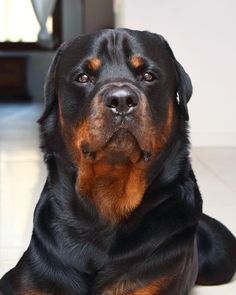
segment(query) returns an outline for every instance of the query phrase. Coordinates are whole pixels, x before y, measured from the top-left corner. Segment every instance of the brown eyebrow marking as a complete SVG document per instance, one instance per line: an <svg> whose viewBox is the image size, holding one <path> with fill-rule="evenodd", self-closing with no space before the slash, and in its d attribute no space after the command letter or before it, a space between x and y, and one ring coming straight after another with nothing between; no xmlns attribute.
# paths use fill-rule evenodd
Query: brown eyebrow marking
<svg viewBox="0 0 236 295"><path fill-rule="evenodd" d="M136 69L144 65L144 61L143 58L137 55L135 55L131 57L131 65Z"/></svg>
<svg viewBox="0 0 236 295"><path fill-rule="evenodd" d="M91 70L95 72L99 70L101 66L102 63L100 59L96 57L93 58L89 60L88 61L88 68Z"/></svg>

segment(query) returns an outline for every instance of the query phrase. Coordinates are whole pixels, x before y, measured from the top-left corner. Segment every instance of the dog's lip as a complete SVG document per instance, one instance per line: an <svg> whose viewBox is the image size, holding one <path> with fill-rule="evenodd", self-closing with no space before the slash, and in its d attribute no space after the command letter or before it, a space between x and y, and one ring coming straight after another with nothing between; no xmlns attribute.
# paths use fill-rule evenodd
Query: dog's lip
<svg viewBox="0 0 236 295"><path fill-rule="evenodd" d="M135 140L135 141L138 145L140 147L139 143L136 137L130 129L126 127L123 127L121 123L121 126L113 132L113 133L109 138L105 145L105 147L111 143L111 142L115 137L116 136L120 134L118 133L123 133L123 135L127 135L132 136Z"/></svg>
<svg viewBox="0 0 236 295"><path fill-rule="evenodd" d="M144 162L148 162L150 159L152 154L151 151L144 150L138 139L135 135L128 127L124 127L123 125L120 125L119 128L115 129L106 139L104 143L100 145L97 145L96 148L91 147L88 143L82 143L82 145L81 145L83 153L87 159L93 160L98 160L97 155L100 152L104 151L109 148L109 146L118 134L119 132L128 134L126 135L132 137L134 141L133 144L135 147L133 148L137 150L136 154L140 153L139 154L138 156L131 158L131 162L135 163L139 161L141 158ZM116 152L119 153L120 151Z"/></svg>
<svg viewBox="0 0 236 295"><path fill-rule="evenodd" d="M95 152L106 148L111 142L119 132L123 132L131 135L135 140L137 144L140 148L141 150L141 146L137 138L133 132L127 127L123 124L123 120L120 125L116 128L115 128L113 132L111 133L106 134L106 138L102 144L101 145L97 145L96 148L91 148L88 143L82 143L82 149L84 153Z"/></svg>

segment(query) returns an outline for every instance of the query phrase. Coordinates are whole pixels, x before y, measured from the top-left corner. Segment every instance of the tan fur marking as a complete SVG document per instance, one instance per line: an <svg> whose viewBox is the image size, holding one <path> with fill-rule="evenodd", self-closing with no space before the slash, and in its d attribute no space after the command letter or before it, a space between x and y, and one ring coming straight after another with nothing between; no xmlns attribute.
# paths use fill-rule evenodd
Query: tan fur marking
<svg viewBox="0 0 236 295"><path fill-rule="evenodd" d="M64 119L62 113L61 105L59 101L58 103L59 117L59 121L62 128L64 127Z"/></svg>
<svg viewBox="0 0 236 295"><path fill-rule="evenodd" d="M139 109L134 119L138 121L139 131L136 135L141 146L137 145L132 137L124 134L124 141L122 135L118 136L115 142L110 142L108 146L104 147L105 142L110 139L108 135L111 130L107 129L107 115L101 102L102 98L98 97L93 100L91 107L91 111L84 115L84 121L71 132L71 128L67 128L67 132L65 132L67 145L70 145L70 149L73 158L78 166L78 175L76 185L76 189L82 197L86 197L93 202L101 216L106 220L114 224L118 223L128 216L141 203L147 184L147 177L148 170L153 160L164 147L167 142L172 130L173 114L173 104L170 102L167 107L166 115L166 119L160 128L156 127L149 115L148 106L145 98L141 98ZM118 149L127 157L127 161L116 163L109 162L109 157ZM150 151L152 155L152 159L148 162L140 161L141 153L141 149L145 151ZM88 147L88 154L84 153L83 146ZM91 153L96 150L96 157L94 160Z"/></svg>
<svg viewBox="0 0 236 295"><path fill-rule="evenodd" d="M93 58L88 61L88 65L89 69L95 72L99 70L101 66L102 63L100 59L98 58Z"/></svg>
<svg viewBox="0 0 236 295"><path fill-rule="evenodd" d="M140 169L136 169L136 167L130 164L118 165L114 165L103 163L89 163L86 161L81 161L80 169L81 173L79 174L77 186L80 193L89 197L95 205L103 217L113 223L116 223L126 216L135 208L140 204L146 187L144 170Z"/></svg>
<svg viewBox="0 0 236 295"><path fill-rule="evenodd" d="M139 289L134 291L132 294L133 295L156 295L161 294L162 289L163 291L164 286L163 286L165 281L164 279L160 279L160 280L152 282L145 286Z"/></svg>
<svg viewBox="0 0 236 295"><path fill-rule="evenodd" d="M131 65L134 66L132 67L136 69L142 66L143 64L143 59L139 56L138 56L134 55L136 56L132 56L131 61Z"/></svg>
<svg viewBox="0 0 236 295"><path fill-rule="evenodd" d="M95 138L99 137L100 130L96 130L90 126L89 120L85 119L75 131L74 129L74 135L71 136L74 153L74 157L79 167L79 173L76 185L76 188L79 192L81 196L86 196L93 202L100 213L104 218L112 223L117 223L125 217L135 208L140 204L146 187L145 175L146 171L144 168L137 166L131 162L119 164L111 164L106 161L106 152L101 150L97 151L96 160L86 158L81 149L84 142L89 143L95 143ZM97 117L92 119L93 126L102 126L102 121L104 117L102 109L98 113ZM137 160L138 154L135 150L132 154L133 161ZM126 143L126 149L134 149L133 144ZM98 110L100 106L95 100L93 108Z"/></svg>
<svg viewBox="0 0 236 295"><path fill-rule="evenodd" d="M156 280L149 283L144 286L142 286L141 282L137 283L131 282L119 282L109 287L102 292L101 295L156 295L161 294L161 292L165 289L168 282L169 281L165 278L161 278L158 280Z"/></svg>
<svg viewBox="0 0 236 295"><path fill-rule="evenodd" d="M173 103L171 102L169 102L167 112L167 118L165 122L163 127L161 139L164 145L167 142L171 133L173 120Z"/></svg>
<svg viewBox="0 0 236 295"><path fill-rule="evenodd" d="M135 290L137 287L138 286L134 283L123 281L115 283L115 284L108 287L99 294L100 295L125 295L132 294L131 292Z"/></svg>

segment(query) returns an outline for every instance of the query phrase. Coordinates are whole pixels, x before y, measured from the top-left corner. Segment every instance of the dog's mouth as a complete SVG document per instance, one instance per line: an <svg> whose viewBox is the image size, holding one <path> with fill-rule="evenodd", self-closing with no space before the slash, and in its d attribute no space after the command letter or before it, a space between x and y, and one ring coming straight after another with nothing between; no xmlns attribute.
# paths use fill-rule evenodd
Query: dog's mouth
<svg viewBox="0 0 236 295"><path fill-rule="evenodd" d="M116 164L128 162L135 163L141 161L148 162L151 155L151 153L142 149L136 136L127 128L123 128L121 127L113 133L106 139L105 143L96 149L92 149L88 143L84 142L82 145L82 149L84 156L88 159L96 160L97 161L101 160L105 160L111 164Z"/></svg>
<svg viewBox="0 0 236 295"><path fill-rule="evenodd" d="M133 163L135 163L140 159L141 153L141 149L136 138L133 133L131 133L128 129L120 128L119 130L115 132L107 143L104 148L104 151L109 159L109 161L116 162L125 161L129 160Z"/></svg>

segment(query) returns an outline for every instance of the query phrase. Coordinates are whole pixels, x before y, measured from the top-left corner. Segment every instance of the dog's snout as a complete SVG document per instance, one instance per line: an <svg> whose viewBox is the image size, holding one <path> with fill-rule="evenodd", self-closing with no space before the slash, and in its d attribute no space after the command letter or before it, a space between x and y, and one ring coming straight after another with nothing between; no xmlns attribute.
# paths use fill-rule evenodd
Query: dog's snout
<svg viewBox="0 0 236 295"><path fill-rule="evenodd" d="M130 87L126 86L118 87L119 86L114 86L107 90L104 95L104 103L107 108L111 110L114 114L121 115L125 115L129 114L138 106L139 100L138 96Z"/></svg>

